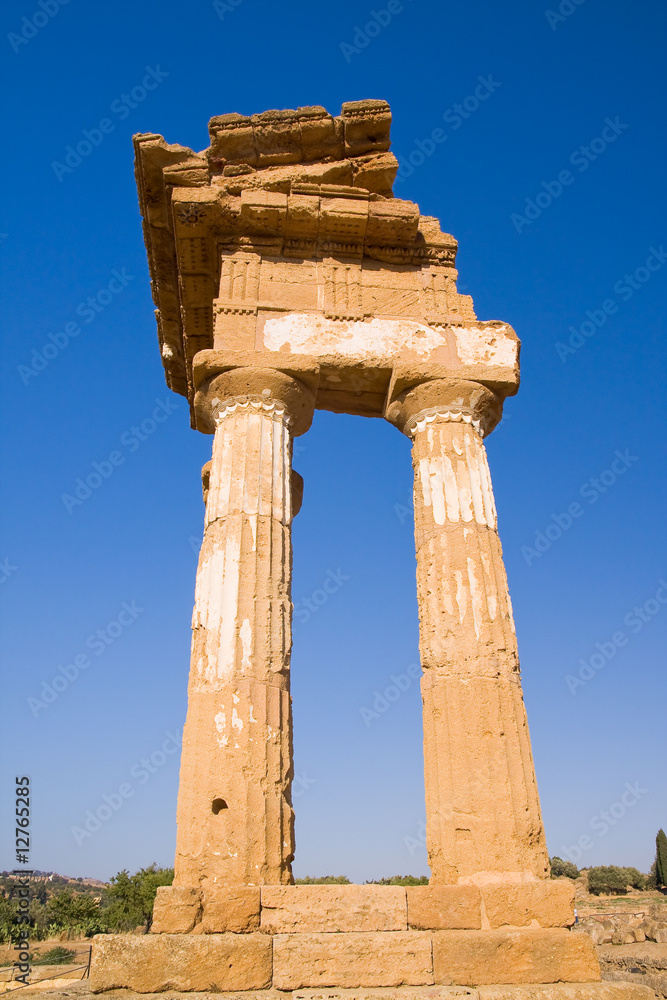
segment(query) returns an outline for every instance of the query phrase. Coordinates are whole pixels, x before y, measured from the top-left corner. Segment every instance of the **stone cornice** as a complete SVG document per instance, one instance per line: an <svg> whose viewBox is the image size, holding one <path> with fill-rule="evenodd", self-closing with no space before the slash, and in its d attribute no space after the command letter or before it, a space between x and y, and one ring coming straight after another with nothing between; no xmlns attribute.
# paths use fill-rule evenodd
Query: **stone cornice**
<svg viewBox="0 0 667 1000"><path fill-rule="evenodd" d="M437 266L453 272L457 246L455 238L442 232L436 219L420 216L417 204L393 198L392 185L398 163L389 151L390 109L384 101L347 102L336 119L319 107L246 116L222 115L210 121L211 147L199 153L180 145L170 145L158 134L135 135L135 169L163 362L169 387L193 400L192 359L198 351L213 347L213 301L218 295L221 253L240 249L256 255L320 261L328 257L414 267Z"/></svg>

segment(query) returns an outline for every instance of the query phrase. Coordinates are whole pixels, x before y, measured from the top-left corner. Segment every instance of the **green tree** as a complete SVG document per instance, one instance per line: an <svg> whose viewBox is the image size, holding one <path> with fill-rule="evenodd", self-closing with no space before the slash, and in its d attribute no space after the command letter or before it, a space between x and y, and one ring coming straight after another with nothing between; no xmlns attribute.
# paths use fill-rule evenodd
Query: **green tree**
<svg viewBox="0 0 667 1000"><path fill-rule="evenodd" d="M551 878L556 878L565 876L571 879L575 879L579 877L579 871L575 864L570 861L564 860L557 856L550 858L551 874Z"/></svg>
<svg viewBox="0 0 667 1000"><path fill-rule="evenodd" d="M99 901L90 894L76 893L71 890L64 890L53 895L46 905L46 922L48 926L71 933L89 936L104 929L100 909Z"/></svg>
<svg viewBox="0 0 667 1000"><path fill-rule="evenodd" d="M113 931L129 931L143 925L147 931L151 928L153 905L158 887L172 884L175 870L168 868L158 868L154 863L132 875L125 869L111 878L109 886L105 894L105 903L102 913L106 927Z"/></svg>
<svg viewBox="0 0 667 1000"><path fill-rule="evenodd" d="M11 942L18 941L18 925L16 924L17 908L16 902L10 899L3 894L0 898L0 940L4 942Z"/></svg>
<svg viewBox="0 0 667 1000"><path fill-rule="evenodd" d="M424 885L428 885L429 881L428 876L414 876L410 875L400 876L396 875L391 877L385 878L378 880L369 880L365 884L384 885L413 886Z"/></svg>
<svg viewBox="0 0 667 1000"><path fill-rule="evenodd" d="M641 890L646 889L647 876L640 872L637 868L631 867L624 867L620 869L627 886Z"/></svg>
<svg viewBox="0 0 667 1000"><path fill-rule="evenodd" d="M295 879L295 884L306 885L333 884L351 884L349 878L341 875L342 876L327 876L317 877L307 876L303 878L299 878Z"/></svg>
<svg viewBox="0 0 667 1000"><path fill-rule="evenodd" d="M609 894L621 894L626 892L627 888L627 884L624 870L616 866L599 866L590 869L588 872L588 891L593 894L598 895L602 893Z"/></svg>
<svg viewBox="0 0 667 1000"><path fill-rule="evenodd" d="M647 876L646 887L647 889L654 890L658 888L657 877L657 870L656 861L654 860Z"/></svg>
<svg viewBox="0 0 667 1000"><path fill-rule="evenodd" d="M656 837L656 857L655 861L656 871L656 883L657 887L663 887L667 886L667 837L661 828Z"/></svg>

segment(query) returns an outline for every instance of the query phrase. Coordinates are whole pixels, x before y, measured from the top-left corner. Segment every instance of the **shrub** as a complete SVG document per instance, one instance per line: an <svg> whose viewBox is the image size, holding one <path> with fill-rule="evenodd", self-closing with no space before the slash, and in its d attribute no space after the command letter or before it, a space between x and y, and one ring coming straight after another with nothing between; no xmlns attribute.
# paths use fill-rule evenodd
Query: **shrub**
<svg viewBox="0 0 667 1000"><path fill-rule="evenodd" d="M551 878L566 877L572 879L577 879L580 873L575 864L569 861L564 860L557 856L550 858L551 874Z"/></svg>
<svg viewBox="0 0 667 1000"><path fill-rule="evenodd" d="M47 925L69 933L84 936L91 936L105 929L98 899L90 895L66 890L56 893L48 902L45 909L45 921Z"/></svg>
<svg viewBox="0 0 667 1000"><path fill-rule="evenodd" d="M339 875L341 876L330 876L314 877L310 876L295 879L295 884L306 885L333 884L351 884L349 879L345 876Z"/></svg>
<svg viewBox="0 0 667 1000"><path fill-rule="evenodd" d="M627 891L627 883L625 874L625 870L615 866L599 866L590 869L588 872L588 891L593 894L598 895L602 893L609 894L621 894Z"/></svg>
<svg viewBox="0 0 667 1000"><path fill-rule="evenodd" d="M641 890L646 889L647 880L647 876L642 873L637 869L633 867L624 867L620 869L627 886Z"/></svg>
<svg viewBox="0 0 667 1000"><path fill-rule="evenodd" d="M75 952L61 946L57 946L43 953L39 958L35 960L33 964L38 965L48 965L71 964L75 961Z"/></svg>
<svg viewBox="0 0 667 1000"><path fill-rule="evenodd" d="M127 870L123 870L111 878L109 887L106 891L106 904L102 910L102 915L106 929L113 931L130 931L139 926L144 926L146 931L150 929L154 901L158 887L173 884L174 870L170 868L158 868L154 863L130 876Z"/></svg>
<svg viewBox="0 0 667 1000"><path fill-rule="evenodd" d="M411 876L413 875L400 876L396 875L391 877L378 880L370 880L365 884L382 885L414 886L421 885L428 885L429 881L428 876Z"/></svg>

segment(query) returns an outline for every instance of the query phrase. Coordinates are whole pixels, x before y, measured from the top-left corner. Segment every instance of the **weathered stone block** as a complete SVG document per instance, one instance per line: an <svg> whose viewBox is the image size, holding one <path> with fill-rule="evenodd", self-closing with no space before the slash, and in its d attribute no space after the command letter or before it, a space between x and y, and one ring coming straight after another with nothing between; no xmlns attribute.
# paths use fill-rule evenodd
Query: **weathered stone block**
<svg viewBox="0 0 667 1000"><path fill-rule="evenodd" d="M535 919L543 927L565 927L574 924L574 883L569 880L543 880L538 882L489 885L482 887L482 896L491 928L496 928L504 925L525 926Z"/></svg>
<svg viewBox="0 0 667 1000"><path fill-rule="evenodd" d="M327 988L324 996L321 989L301 989L291 993L290 1000L457 1000L466 996L470 1000L477 1000L476 994L467 987L451 986L411 986L406 987L393 987L358 989L353 990L334 988ZM248 996L236 998L225 998L225 1000L249 1000ZM285 1000L285 994L278 993L276 1000ZM258 996L256 1000L264 1000ZM266 1000L275 1000L271 997Z"/></svg>
<svg viewBox="0 0 667 1000"><path fill-rule="evenodd" d="M176 886L158 886L153 912L153 918L151 928L152 933L182 934L190 932L198 921L201 913L201 892L195 888Z"/></svg>
<svg viewBox="0 0 667 1000"><path fill-rule="evenodd" d="M222 887L215 892L204 896L202 921L194 928L194 933L223 933L227 932L246 933L259 929L260 919L260 887L241 886L237 887Z"/></svg>
<svg viewBox="0 0 667 1000"><path fill-rule="evenodd" d="M261 930L271 933L310 932L359 932L406 931L407 925L406 890L398 886L345 885L316 885L312 886L264 886L261 890Z"/></svg>
<svg viewBox="0 0 667 1000"><path fill-rule="evenodd" d="M264 934L186 935L97 935L94 940L90 983L93 992L125 987L140 993L162 992L167 990L182 991L221 991L261 989L270 985L272 973L272 940Z"/></svg>
<svg viewBox="0 0 667 1000"><path fill-rule="evenodd" d="M356 990L327 989L325 998L321 990L305 989L294 991L291 995L291 1000L453 1000L467 996L471 1000L655 1000L654 991L645 986L622 982L602 982L596 983L482 986L474 990L464 986L421 986ZM284 995L277 990L253 994L252 1000L283 1000ZM247 995L227 997L226 1000L251 1000Z"/></svg>
<svg viewBox="0 0 667 1000"><path fill-rule="evenodd" d="M460 931L437 931L432 933L433 947L434 979L438 984L481 985L503 982L507 984L573 982L581 983L600 980L600 968L592 943L585 935L575 935L561 929L536 929L528 930Z"/></svg>
<svg viewBox="0 0 667 1000"><path fill-rule="evenodd" d="M477 1000L655 1000L654 992L646 986L622 982L601 982L597 983L560 983L522 986L518 985L504 985L482 986L477 992Z"/></svg>
<svg viewBox="0 0 667 1000"><path fill-rule="evenodd" d="M477 886L453 885L451 886L413 886L406 889L407 896L408 926L412 929L422 930L429 929L481 929L481 893Z"/></svg>
<svg viewBox="0 0 667 1000"><path fill-rule="evenodd" d="M404 985L433 985L431 935L421 932L362 933L279 934L274 937L274 987L284 990L336 986L342 988L375 987L392 987Z"/></svg>

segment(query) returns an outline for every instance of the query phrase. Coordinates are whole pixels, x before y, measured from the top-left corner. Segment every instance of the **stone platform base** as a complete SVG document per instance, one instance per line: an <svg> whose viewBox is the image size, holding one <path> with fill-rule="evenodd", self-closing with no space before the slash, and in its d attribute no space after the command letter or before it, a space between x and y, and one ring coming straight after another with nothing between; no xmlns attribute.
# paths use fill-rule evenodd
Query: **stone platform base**
<svg viewBox="0 0 667 1000"><path fill-rule="evenodd" d="M215 994L216 1000L658 1000L653 990L625 983L601 983L597 984L566 984L538 985L525 987L517 986L492 985L476 989L463 987L417 987L358 990L302 990L287 992L272 990L223 992ZM143 995L126 989L112 996L128 1000L212 1000L210 993L186 993L171 991ZM48 1000L91 1000L96 995L91 992L88 981L69 981L65 988L52 987L46 994ZM44 1000L44 992L29 988L21 992L24 998L38 997Z"/></svg>
<svg viewBox="0 0 667 1000"><path fill-rule="evenodd" d="M600 981L599 965L589 938L560 929L530 929L522 930L468 931L420 931L271 934L266 933L190 935L98 935L94 940L91 982L93 992L125 987L141 993L176 991L220 992L238 990L358 989L446 985L477 986L503 982L507 984L582 983Z"/></svg>
<svg viewBox="0 0 667 1000"><path fill-rule="evenodd" d="M184 992L281 991L280 995L309 990L318 991L302 1000L333 1000L366 996L365 991L381 990L372 1000L451 997L442 987L491 987L502 982L513 997L531 1000L550 984L576 984L569 993L549 993L565 1000L589 1000L608 995L599 992L600 968L590 937L566 929L573 921L573 886L569 880L514 884L401 887L364 885L229 887L208 895L187 887L163 887L158 890L151 935L98 935L94 942L90 985L94 992L126 987L139 993ZM514 986L526 986L528 994L515 993ZM405 995L391 992L412 987Z"/></svg>

